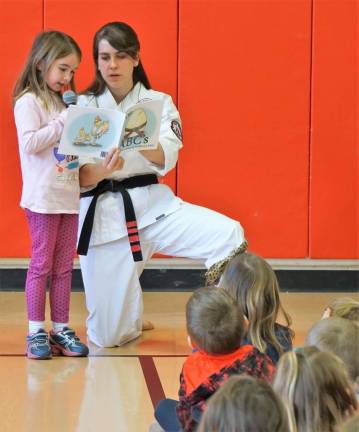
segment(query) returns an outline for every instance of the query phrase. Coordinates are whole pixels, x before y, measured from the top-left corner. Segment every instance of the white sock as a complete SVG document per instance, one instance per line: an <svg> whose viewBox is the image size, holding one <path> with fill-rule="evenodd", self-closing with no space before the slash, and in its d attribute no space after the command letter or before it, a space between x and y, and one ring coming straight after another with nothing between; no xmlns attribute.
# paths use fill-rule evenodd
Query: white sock
<svg viewBox="0 0 359 432"><path fill-rule="evenodd" d="M64 323L52 322L52 328L55 333L57 333L57 332L62 330L64 327L68 327L68 323Z"/></svg>
<svg viewBox="0 0 359 432"><path fill-rule="evenodd" d="M34 334L38 332L38 330L42 329L45 330L45 321L30 321L28 322L29 328L29 335Z"/></svg>

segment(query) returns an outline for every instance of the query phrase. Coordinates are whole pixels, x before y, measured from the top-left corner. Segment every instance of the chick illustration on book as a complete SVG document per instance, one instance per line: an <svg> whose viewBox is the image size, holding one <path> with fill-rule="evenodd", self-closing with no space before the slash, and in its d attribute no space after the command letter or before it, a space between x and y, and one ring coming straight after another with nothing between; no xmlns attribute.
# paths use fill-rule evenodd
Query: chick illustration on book
<svg viewBox="0 0 359 432"><path fill-rule="evenodd" d="M102 120L99 116L95 116L94 123L90 134L86 132L84 127L81 127L78 132L78 133L73 142L74 145L87 146L85 145L96 146L102 146L96 141L99 139L106 133L108 132L109 128L109 120Z"/></svg>

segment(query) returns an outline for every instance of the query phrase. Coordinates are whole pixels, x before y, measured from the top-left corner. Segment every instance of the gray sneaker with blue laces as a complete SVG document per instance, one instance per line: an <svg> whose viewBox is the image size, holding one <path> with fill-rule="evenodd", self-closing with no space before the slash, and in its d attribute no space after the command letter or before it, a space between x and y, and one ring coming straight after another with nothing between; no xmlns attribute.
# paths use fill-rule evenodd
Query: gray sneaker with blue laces
<svg viewBox="0 0 359 432"><path fill-rule="evenodd" d="M71 356L84 357L88 355L89 351L88 347L82 343L75 333L75 331L68 327L64 327L61 331L57 332L51 331L49 335L49 338L52 352L54 355L59 354L66 356Z"/></svg>
<svg viewBox="0 0 359 432"><path fill-rule="evenodd" d="M28 358L41 360L42 359L49 359L52 357L52 353L51 348L49 342L49 337L47 331L46 333L44 329L40 329L35 333L27 336L26 339L27 346L26 350L26 354Z"/></svg>

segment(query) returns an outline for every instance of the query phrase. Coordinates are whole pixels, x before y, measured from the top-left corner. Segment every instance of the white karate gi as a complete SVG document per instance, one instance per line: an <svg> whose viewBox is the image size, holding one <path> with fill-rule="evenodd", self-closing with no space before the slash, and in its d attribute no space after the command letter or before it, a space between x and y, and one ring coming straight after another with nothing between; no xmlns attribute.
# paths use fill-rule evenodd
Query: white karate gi
<svg viewBox="0 0 359 432"><path fill-rule="evenodd" d="M86 296L86 302L89 315L87 320L88 336L91 341L101 347L119 346L139 336L142 330L142 317L143 311L142 294L139 278L147 262L154 253L197 259L204 259L207 267L226 257L244 241L243 229L238 222L211 210L184 202L173 194L172 190L165 184L156 184L127 190L132 200L136 216L142 251L143 261L134 263L127 234L122 197L120 193L107 192L100 196L97 203L89 250L86 256L80 256L80 261ZM164 99L164 106L159 141L163 149L165 157L165 166L161 168L147 160L141 153L133 151L120 154L125 161L124 167L108 178L119 180L137 175L150 174L162 176L175 167L179 150L182 146L180 134L174 132L180 121L178 112L172 101L171 97L163 93L147 89L138 82L122 102L118 105L108 89L100 97L80 96L78 104L82 106L95 106L125 111L138 102L150 99ZM92 198L92 197L81 198L80 209L80 229ZM96 163L96 159L82 158L79 164ZM93 189L94 185L83 190Z"/></svg>

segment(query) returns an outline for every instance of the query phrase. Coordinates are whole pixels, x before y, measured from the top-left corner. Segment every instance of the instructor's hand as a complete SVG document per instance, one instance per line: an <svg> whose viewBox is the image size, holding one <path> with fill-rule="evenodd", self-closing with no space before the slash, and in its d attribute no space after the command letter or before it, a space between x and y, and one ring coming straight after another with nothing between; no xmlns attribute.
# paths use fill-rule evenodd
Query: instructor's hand
<svg viewBox="0 0 359 432"><path fill-rule="evenodd" d="M124 164L124 160L120 155L120 151L118 148L114 148L109 151L102 164L106 172L105 177L111 174L115 171L122 169L122 168Z"/></svg>

